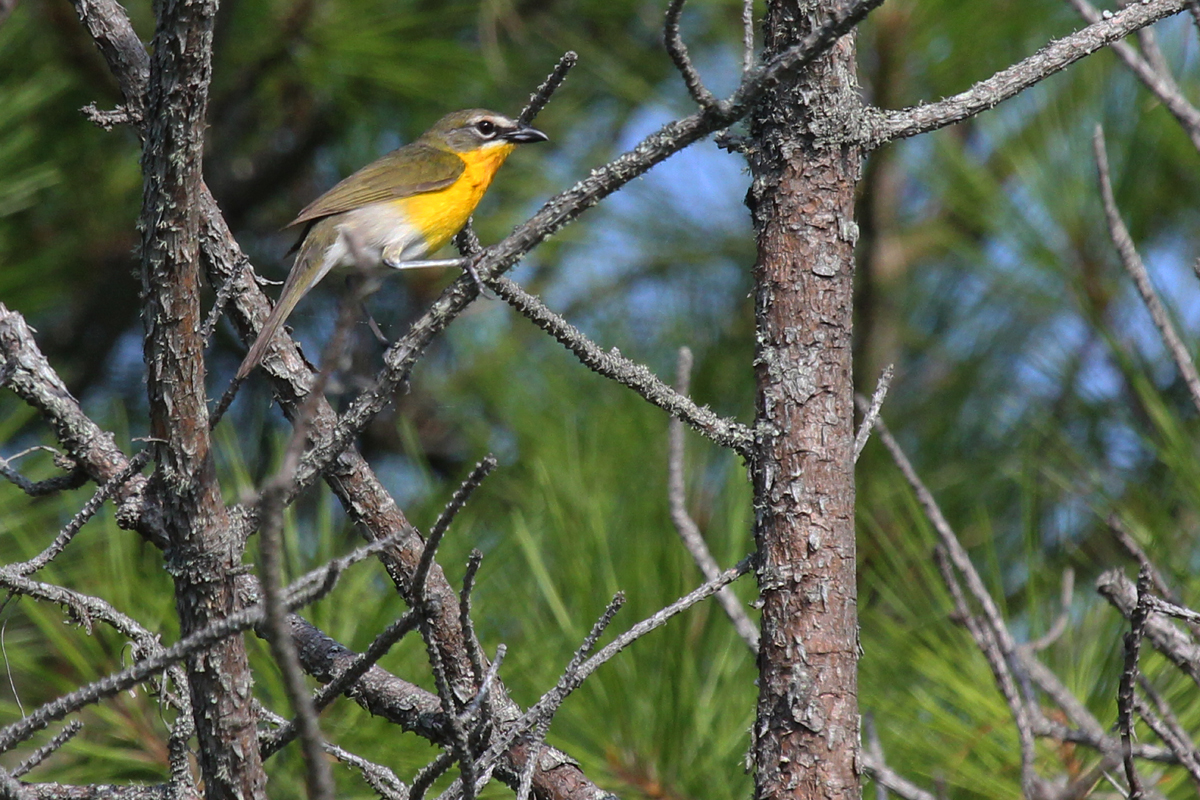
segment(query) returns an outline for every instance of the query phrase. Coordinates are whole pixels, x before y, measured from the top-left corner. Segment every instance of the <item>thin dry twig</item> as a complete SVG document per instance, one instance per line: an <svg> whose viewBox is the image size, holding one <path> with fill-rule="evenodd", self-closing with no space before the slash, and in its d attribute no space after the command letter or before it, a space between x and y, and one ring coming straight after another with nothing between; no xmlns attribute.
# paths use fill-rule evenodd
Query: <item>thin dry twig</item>
<svg viewBox="0 0 1200 800"><path fill-rule="evenodd" d="M857 462L869 439L875 421L878 417L894 376L894 364L888 364L882 372L869 404L860 396L856 396L856 403L864 415L855 438L854 455L854 461Z"/></svg>
<svg viewBox="0 0 1200 800"><path fill-rule="evenodd" d="M1145 57L1127 42L1118 40L1108 45L1126 66L1163 104L1177 120L1196 148L1200 151L1200 111L1183 94L1163 59L1152 32L1148 27L1138 31ZM1104 20L1103 15L1087 0L1067 0L1086 21L1093 24Z"/></svg>
<svg viewBox="0 0 1200 800"><path fill-rule="evenodd" d="M743 28L743 74L749 73L753 68L755 61L754 18L754 0L743 0L742 22Z"/></svg>
<svg viewBox="0 0 1200 800"><path fill-rule="evenodd" d="M78 720L70 720L61 731L52 738L50 742L36 750L9 773L14 778L19 778L26 774L63 746L82 730L84 724Z"/></svg>
<svg viewBox="0 0 1200 800"><path fill-rule="evenodd" d="M12 570L17 574L28 576L43 568L62 552L87 521L97 513L107 499L126 483L148 463L151 451L147 448L133 457L122 471L101 486L59 533L50 545L38 555L28 561L9 565L8 569Z"/></svg>
<svg viewBox="0 0 1200 800"><path fill-rule="evenodd" d="M45 496L66 490L78 488L86 482L88 477L86 472L76 466L65 474L59 475L40 481L31 481L10 465L21 454L5 459L0 459L0 476L6 479L31 497Z"/></svg>
<svg viewBox="0 0 1200 800"><path fill-rule="evenodd" d="M1145 635L1153 646L1200 686L1200 647L1191 636L1172 623L1166 615L1177 616L1182 612L1191 615L1195 613L1150 595L1148 602L1152 612L1145 626ZM1103 573L1096 581L1096 590L1127 618L1132 618L1138 599L1137 586L1116 569Z"/></svg>
<svg viewBox="0 0 1200 800"><path fill-rule="evenodd" d="M368 760L329 742L324 742L324 751L343 763L358 769L364 780L385 800L410 800L409 788L387 767ZM272 734L268 738L277 734L291 722L260 705L258 709L260 717L269 723L280 727Z"/></svg>
<svg viewBox="0 0 1200 800"><path fill-rule="evenodd" d="M1151 579L1147 570L1143 568L1139 573L1137 585L1137 598L1131 619L1131 629L1124 638L1125 659L1117 696L1118 722L1123 748L1124 766L1128 784L1130 800L1142 800L1146 795L1138 774L1132 750L1134 690L1139 672L1138 665L1141 641L1143 637L1150 611L1149 602Z"/></svg>
<svg viewBox="0 0 1200 800"><path fill-rule="evenodd" d="M691 97L703 110L718 105L716 97L705 87L701 78L690 58L687 48L682 39L679 25L683 7L686 0L670 0L665 17L663 38L666 50L680 73Z"/></svg>
<svg viewBox="0 0 1200 800"><path fill-rule="evenodd" d="M517 739L543 720L551 719L563 701L603 664L641 637L663 625L674 617L715 593L750 570L754 561L753 556L748 556L735 566L724 572L716 580L707 582L680 599L632 627L590 657L585 657L623 601L623 596L618 594L575 655L557 684L540 698L538 702L510 724L492 742L479 759L480 778L479 789L488 780L497 760ZM454 795L454 786L445 794Z"/></svg>
<svg viewBox="0 0 1200 800"><path fill-rule="evenodd" d="M102 678L42 706L20 720L0 729L0 753L6 752L50 724L81 708L126 690L151 678L193 654L211 647L217 642L261 624L266 616L260 603L219 619L181 639L173 645L155 652L125 669ZM287 609L293 610L316 601L332 590L345 569L393 543L393 539L385 537L307 573L289 585L285 591ZM6 585L37 584L21 576L7 575L0 568L0 578ZM41 586L40 592L49 599L69 592L58 587ZM66 605L70 601L53 599ZM405 532L397 532L394 537L402 536Z"/></svg>
<svg viewBox="0 0 1200 800"><path fill-rule="evenodd" d="M1067 628L1070 618L1070 606L1074 591L1074 569L1068 566L1063 573L1060 595L1060 612L1048 631L1042 636L1027 645L1033 652L1039 652L1049 647L1060 638Z"/></svg>
<svg viewBox="0 0 1200 800"><path fill-rule="evenodd" d="M668 497L672 521L681 540L706 580L714 580L721 571L699 528L687 510L684 467L685 453L684 427L681 421L672 417L668 430ZM716 598L736 631L753 654L758 654L758 630L734 592L727 587L718 592ZM681 396L688 396L693 357L689 348L683 346L678 353L675 391Z"/></svg>
<svg viewBox="0 0 1200 800"><path fill-rule="evenodd" d="M571 324L553 312L538 298L526 292L511 279L502 277L491 279L490 284L497 294L537 326L548 333L576 356L588 368L631 389L648 401L687 423L704 436L722 446L729 447L748 459L753 452L754 437L749 428L733 420L721 418L706 407L699 407L691 400L668 386L643 365L622 356L616 348L606 352Z"/></svg>
<svg viewBox="0 0 1200 800"><path fill-rule="evenodd" d="M1151 317L1187 388L1194 406L1200 411L1200 376L1189 352L1175 328L1169 314L1151 283L1147 270L1139 255L1117 207L1110 178L1110 172L1102 126L1097 125L1094 136L1094 150L1101 193L1110 236L1124 266L1134 283Z"/></svg>
<svg viewBox="0 0 1200 800"><path fill-rule="evenodd" d="M888 791L894 793L904 800L937 800L934 794L917 786L900 775L887 765L872 713L863 716L863 724L867 738L867 745L861 753L865 773L872 778L876 785L876 800L888 800Z"/></svg>
<svg viewBox="0 0 1200 800"><path fill-rule="evenodd" d="M1181 12L1190 0L1151 0L1134 4L1078 31L1051 42L1029 57L973 85L971 89L942 100L899 110L867 109L863 118L864 146L871 149L896 139L911 137L962 121L994 107L1105 46L1109 45L1157 21Z"/></svg>
<svg viewBox="0 0 1200 800"><path fill-rule="evenodd" d="M447 772L454 762L454 758L449 751L443 751L413 777L410 800L423 800L426 793L435 781Z"/></svg>
<svg viewBox="0 0 1200 800"><path fill-rule="evenodd" d="M1168 746L1188 772L1196 785L1200 788L1200 751L1195 746L1190 736L1182 726L1171 708L1143 675L1139 674L1138 681L1144 693L1150 698L1154 705L1154 710L1139 696L1135 694L1133 701L1133 711L1145 721L1148 727Z"/></svg>
<svg viewBox="0 0 1200 800"><path fill-rule="evenodd" d="M578 54L573 51L567 51L560 59L551 73L535 91L531 96L527 104L518 117L518 124L524 126L529 125L537 115L541 112L555 92L562 86L569 72L578 63Z"/></svg>
<svg viewBox="0 0 1200 800"><path fill-rule="evenodd" d="M473 670L473 675L476 686L480 685L483 678L484 669L482 656L479 650L471 614L471 598L476 578L483 556L482 552L474 548L470 553L459 598L459 614L460 624L462 628L465 647Z"/></svg>
<svg viewBox="0 0 1200 800"><path fill-rule="evenodd" d="M346 666L337 677L320 688L312 697L311 704L315 711L319 712L329 705L334 699L346 691L386 654L394 644L417 627L416 613L408 612L378 634L364 653L358 656ZM285 721L275 732L260 739L260 751L264 760L270 757L295 738L299 732L299 719Z"/></svg>

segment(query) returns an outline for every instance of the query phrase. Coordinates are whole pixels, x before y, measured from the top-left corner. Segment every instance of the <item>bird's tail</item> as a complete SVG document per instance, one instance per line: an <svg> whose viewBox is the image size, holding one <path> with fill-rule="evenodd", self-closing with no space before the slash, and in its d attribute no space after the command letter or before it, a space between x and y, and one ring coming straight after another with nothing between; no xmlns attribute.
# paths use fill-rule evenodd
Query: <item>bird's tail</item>
<svg viewBox="0 0 1200 800"><path fill-rule="evenodd" d="M240 382L259 364L279 330L298 302L325 274L319 269L324 248L312 248L307 240L302 247L294 265L285 282L276 305L259 331L256 339L243 360L236 374L235 381Z"/></svg>

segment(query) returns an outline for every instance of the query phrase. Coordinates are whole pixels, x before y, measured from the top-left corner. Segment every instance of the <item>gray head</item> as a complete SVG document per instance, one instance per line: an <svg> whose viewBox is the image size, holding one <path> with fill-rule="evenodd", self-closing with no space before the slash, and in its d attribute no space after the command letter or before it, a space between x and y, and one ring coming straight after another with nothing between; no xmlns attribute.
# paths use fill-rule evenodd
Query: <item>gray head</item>
<svg viewBox="0 0 1200 800"><path fill-rule="evenodd" d="M510 145L547 141L548 137L539 130L523 125L512 119L501 114L483 109L468 109L447 114L420 137L421 142L460 153L473 151L481 148L505 144Z"/></svg>

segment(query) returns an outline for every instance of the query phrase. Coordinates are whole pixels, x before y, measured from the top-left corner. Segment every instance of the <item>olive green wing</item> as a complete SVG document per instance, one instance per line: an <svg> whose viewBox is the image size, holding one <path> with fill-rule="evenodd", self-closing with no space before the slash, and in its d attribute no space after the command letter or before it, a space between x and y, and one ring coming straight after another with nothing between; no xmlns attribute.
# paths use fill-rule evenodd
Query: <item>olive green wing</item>
<svg viewBox="0 0 1200 800"><path fill-rule="evenodd" d="M465 168L464 161L453 153L418 142L400 148L369 164L343 180L304 209L287 227L315 221L322 218L379 202L398 199L447 187L456 181Z"/></svg>

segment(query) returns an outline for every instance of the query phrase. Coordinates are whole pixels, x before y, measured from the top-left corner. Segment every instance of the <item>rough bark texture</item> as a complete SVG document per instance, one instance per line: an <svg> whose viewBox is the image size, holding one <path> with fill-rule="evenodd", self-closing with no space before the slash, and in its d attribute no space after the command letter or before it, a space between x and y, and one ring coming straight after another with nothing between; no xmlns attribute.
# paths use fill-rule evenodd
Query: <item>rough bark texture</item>
<svg viewBox="0 0 1200 800"><path fill-rule="evenodd" d="M199 255L201 160L215 0L161 0L156 6L158 22L151 61L143 158L144 190L142 221L147 366L152 435L156 440L157 469L149 488L160 504L170 543L166 558L176 584L176 604L184 636L238 609L232 578L241 560L241 541L232 535L215 475L208 431L201 325ZM265 796L265 777L259 757L249 667L241 637L232 637L187 661L205 792L210 800L251 800Z"/></svg>
<svg viewBox="0 0 1200 800"><path fill-rule="evenodd" d="M777 85L754 110L751 129L756 146L749 156L755 182L748 197L756 227L759 253L755 271L757 332L756 355L758 447L753 469L760 586L763 605L759 698L753 747L757 798L859 798L855 568L851 332L854 247L858 232L853 221L855 185L860 173L861 154L845 134L861 112L854 67L854 36L848 35L809 68ZM839 4L830 0L772 0L764 25L767 57L800 40Z"/></svg>

